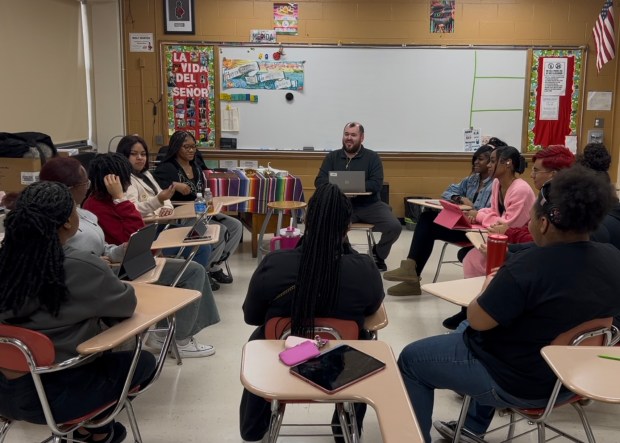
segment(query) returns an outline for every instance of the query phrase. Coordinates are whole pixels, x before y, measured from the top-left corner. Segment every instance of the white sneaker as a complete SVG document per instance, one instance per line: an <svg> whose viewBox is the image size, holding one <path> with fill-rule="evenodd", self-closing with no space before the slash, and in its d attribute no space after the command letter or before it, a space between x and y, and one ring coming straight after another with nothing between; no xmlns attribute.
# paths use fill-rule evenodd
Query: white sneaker
<svg viewBox="0 0 620 443"><path fill-rule="evenodd" d="M184 345L179 345L177 341L178 348L181 358L194 358L207 357L215 354L215 350L214 346L210 345L204 345L197 342L194 337L191 337L188 343Z"/></svg>
<svg viewBox="0 0 620 443"><path fill-rule="evenodd" d="M164 342L164 338L159 337L154 333L150 332L148 336L146 341L144 342L144 346L149 348L153 350L160 351L163 346Z"/></svg>

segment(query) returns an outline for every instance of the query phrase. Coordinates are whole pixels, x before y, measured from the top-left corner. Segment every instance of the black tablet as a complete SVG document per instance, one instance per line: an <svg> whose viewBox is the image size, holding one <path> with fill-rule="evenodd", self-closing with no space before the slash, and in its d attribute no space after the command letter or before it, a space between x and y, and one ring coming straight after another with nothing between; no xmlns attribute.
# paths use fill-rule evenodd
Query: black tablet
<svg viewBox="0 0 620 443"><path fill-rule="evenodd" d="M322 390L328 393L334 393L383 369L387 366L382 362L371 356L348 345L340 345L312 359L290 368L290 372Z"/></svg>
<svg viewBox="0 0 620 443"><path fill-rule="evenodd" d="M203 216L198 219L192 227L186 236L183 240L183 242L189 242L196 241L209 240L212 238L207 234L208 230L208 223L209 219Z"/></svg>

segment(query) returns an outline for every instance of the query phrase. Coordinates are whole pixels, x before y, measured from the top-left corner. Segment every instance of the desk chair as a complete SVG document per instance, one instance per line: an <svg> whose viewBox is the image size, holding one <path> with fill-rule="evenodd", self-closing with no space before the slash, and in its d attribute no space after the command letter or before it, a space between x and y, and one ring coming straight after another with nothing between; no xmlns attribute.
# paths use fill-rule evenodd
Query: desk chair
<svg viewBox="0 0 620 443"><path fill-rule="evenodd" d="M291 211L291 215L293 222L293 226L297 227L297 219L301 216L307 205L305 202L293 201L276 201L267 203L267 212L260 231L258 241L258 262L262 260L264 254L268 252L263 245L263 238L269 224L269 220L274 211L276 211L278 218L277 226L275 235L279 235L280 230L282 227L282 221L285 211Z"/></svg>
<svg viewBox="0 0 620 443"><path fill-rule="evenodd" d="M561 382L558 378L552 391L547 404L544 408L533 408L529 409L511 408L507 410L510 420L508 425L501 426L486 433L485 435L508 426L508 437L505 441L509 441L536 430L538 431L538 443L547 441L545 435L546 427L559 434L550 439L556 438L561 435L573 441L579 441L560 430L546 423L547 419L554 408L569 404L575 408L580 418L589 443L596 443L583 406L589 403L587 399L576 394L568 400L561 403L556 403L557 397L562 386ZM559 335L551 344L560 345L610 346L613 342L617 330L612 325L612 317L587 321ZM465 396L452 443L459 442L471 398L470 396ZM516 422L526 420L531 423L535 423L537 427L518 435L514 436Z"/></svg>
<svg viewBox="0 0 620 443"><path fill-rule="evenodd" d="M359 336L359 328L356 322L352 320L344 320L332 318L315 318L315 333L323 338L339 340L357 340ZM352 403L336 403L336 407L344 440L348 443L358 443L360 437L355 414L355 410ZM281 426L301 426L297 424L282 424L284 414L287 403L312 403L310 399L300 399L293 401L281 401L273 399L271 403L271 417L267 434L269 443L275 443L280 435ZM284 339L290 335L291 318L287 317L276 317L268 320L265 326L265 338L271 340ZM302 434L306 436L333 436L329 434ZM300 434L287 434L281 436L300 436ZM324 426L332 426L330 423Z"/></svg>
<svg viewBox="0 0 620 443"><path fill-rule="evenodd" d="M454 243L445 241L442 247L435 274L433 280L433 284L437 281L441 268L443 264L453 264L457 265L462 266L461 262L458 260L444 260L444 256L446 249L448 245L452 245L460 248L474 246L469 242L462 242Z"/></svg>
<svg viewBox="0 0 620 443"><path fill-rule="evenodd" d="M0 368L11 371L28 373L32 376L47 425L52 432L52 443L60 443L62 438L67 436L80 427L99 427L111 422L122 409L126 409L128 415L135 441L140 443L142 441L129 397L136 395L139 387L130 391L130 384L133 377L141 350L140 338L136 336L136 349L126 379L123 390L118 400L103 406L83 416L64 423L57 423L53 416L46 394L41 375L74 367L92 359L99 354L75 357L60 363L54 363L55 357L55 349L51 340L43 334L36 331L8 325L0 325ZM12 422L10 418L0 416L0 443L4 441Z"/></svg>
<svg viewBox="0 0 620 443"><path fill-rule="evenodd" d="M368 249L368 253L371 257L373 255L372 252L375 246L376 246L376 242L372 232L374 225L365 223L352 223L350 226L350 231L363 231L366 233Z"/></svg>

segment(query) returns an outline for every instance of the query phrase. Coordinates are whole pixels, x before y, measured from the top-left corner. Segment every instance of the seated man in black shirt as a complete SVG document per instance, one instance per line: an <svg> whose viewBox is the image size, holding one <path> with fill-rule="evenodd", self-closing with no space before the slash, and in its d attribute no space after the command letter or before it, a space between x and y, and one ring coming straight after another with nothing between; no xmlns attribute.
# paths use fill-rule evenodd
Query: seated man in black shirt
<svg viewBox="0 0 620 443"><path fill-rule="evenodd" d="M391 208L380 200L379 195L383 185L383 169L381 160L375 152L365 148L362 144L364 137L364 128L360 123L352 122L345 125L342 141L343 145L342 149L327 154L321 166L315 181L315 188L329 182L329 171L365 171L365 189L372 195L356 196L351 198L353 208L352 223L356 222L373 224L375 232L381 232L381 238L373 252L376 265L380 271L387 271L385 260L389 254L392 245L399 237L402 230L399 220L391 213Z"/></svg>
<svg viewBox="0 0 620 443"><path fill-rule="evenodd" d="M465 424L468 441L480 441L476 435L486 432L497 407L539 408L545 406L557 379L540 354L541 348L549 344L559 335L589 320L614 316L620 314L620 274L620 251L611 245L589 241L589 233L596 229L607 212L614 198L612 189L603 177L578 165L558 172L553 180L545 184L532 208L529 229L538 247L510 256L482 292L468 307L467 319L455 333L426 338L408 345L399 356L399 367L425 440L430 442L434 389L449 389L472 397ZM455 422L438 422L432 423L444 437L453 438ZM571 392L561 392L558 400L570 398Z"/></svg>

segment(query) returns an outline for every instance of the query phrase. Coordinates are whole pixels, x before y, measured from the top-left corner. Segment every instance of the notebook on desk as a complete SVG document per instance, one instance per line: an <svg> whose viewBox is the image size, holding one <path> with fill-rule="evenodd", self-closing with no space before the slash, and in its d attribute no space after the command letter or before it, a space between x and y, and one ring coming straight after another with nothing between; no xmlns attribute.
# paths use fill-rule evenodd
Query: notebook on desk
<svg viewBox="0 0 620 443"><path fill-rule="evenodd" d="M434 221L435 223L450 229L481 229L479 230L485 229L481 224L472 224L464 214L461 208L457 204L444 200L440 200L439 202L443 208Z"/></svg>
<svg viewBox="0 0 620 443"><path fill-rule="evenodd" d="M132 234L128 242L125 254L119 268L116 268L119 279L126 280L134 280L156 267L155 259L151 251L151 246L157 234L157 224L150 224Z"/></svg>
<svg viewBox="0 0 620 443"><path fill-rule="evenodd" d="M337 185L343 193L363 193L366 191L365 184L365 171L329 171L328 175L329 177L329 183Z"/></svg>

